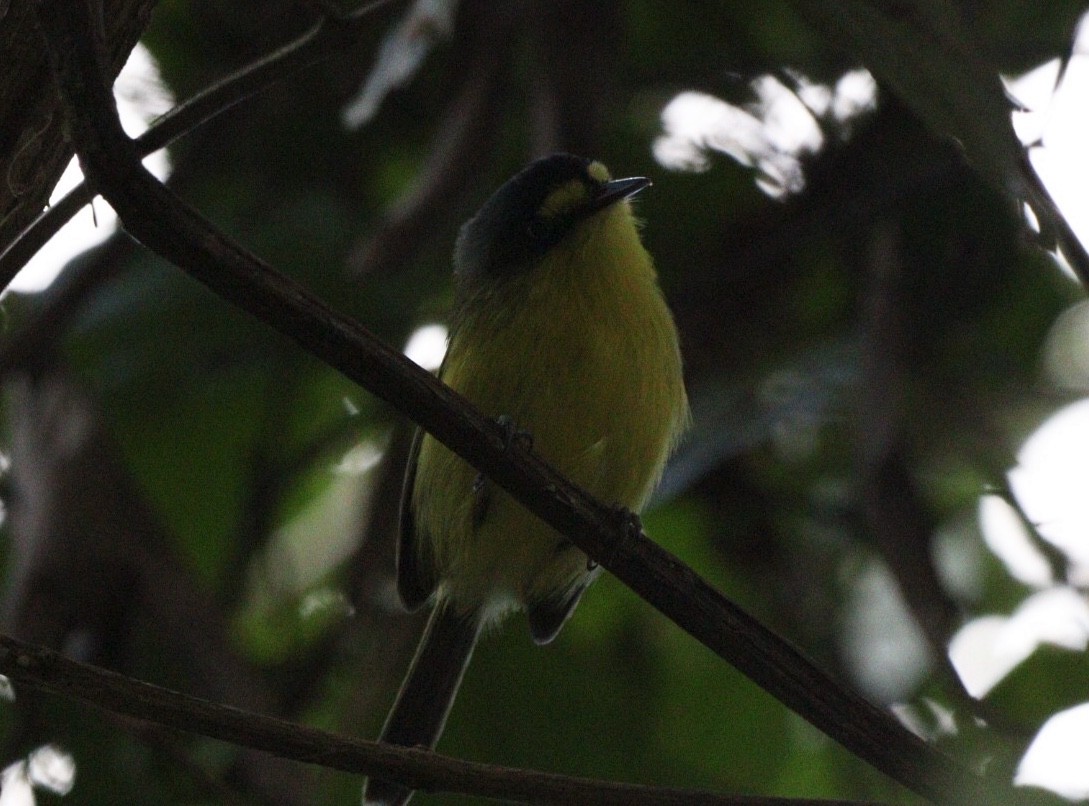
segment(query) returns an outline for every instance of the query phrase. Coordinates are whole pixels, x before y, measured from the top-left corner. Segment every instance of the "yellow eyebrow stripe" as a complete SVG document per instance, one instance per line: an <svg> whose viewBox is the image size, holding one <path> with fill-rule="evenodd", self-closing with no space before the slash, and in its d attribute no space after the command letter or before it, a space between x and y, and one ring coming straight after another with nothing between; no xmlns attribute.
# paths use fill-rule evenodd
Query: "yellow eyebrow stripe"
<svg viewBox="0 0 1089 806"><path fill-rule="evenodd" d="M597 161L593 161L587 168L588 175L595 180L601 183L605 183L611 181L611 175L605 165Z"/></svg>

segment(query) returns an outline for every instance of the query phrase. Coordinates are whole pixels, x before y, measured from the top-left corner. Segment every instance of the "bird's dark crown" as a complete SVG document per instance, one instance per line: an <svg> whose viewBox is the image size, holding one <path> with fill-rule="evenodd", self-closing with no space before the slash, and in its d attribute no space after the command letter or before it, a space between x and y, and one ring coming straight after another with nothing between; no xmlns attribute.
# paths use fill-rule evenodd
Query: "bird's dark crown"
<svg viewBox="0 0 1089 806"><path fill-rule="evenodd" d="M509 276L519 271L560 241L578 221L600 208L595 202L611 179L607 170L601 163L569 154L559 153L536 160L504 184L486 201L477 214L462 226L454 254L455 270L462 279Z"/></svg>

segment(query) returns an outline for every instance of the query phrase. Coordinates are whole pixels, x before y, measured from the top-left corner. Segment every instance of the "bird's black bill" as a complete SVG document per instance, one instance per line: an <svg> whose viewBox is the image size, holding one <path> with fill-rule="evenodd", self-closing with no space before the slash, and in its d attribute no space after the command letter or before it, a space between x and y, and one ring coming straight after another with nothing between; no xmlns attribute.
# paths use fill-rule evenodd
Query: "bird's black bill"
<svg viewBox="0 0 1089 806"><path fill-rule="evenodd" d="M646 177L631 177L607 182L602 188L600 193L593 200L591 206L591 212L596 212L624 199L628 198L644 189L652 184L651 180Z"/></svg>

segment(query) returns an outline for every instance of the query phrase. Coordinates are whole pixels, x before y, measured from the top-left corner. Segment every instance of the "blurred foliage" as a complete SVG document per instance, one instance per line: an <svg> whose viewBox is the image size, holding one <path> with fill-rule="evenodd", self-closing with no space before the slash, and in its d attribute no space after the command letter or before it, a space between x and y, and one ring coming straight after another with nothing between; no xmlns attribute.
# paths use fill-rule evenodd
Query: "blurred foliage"
<svg viewBox="0 0 1089 806"><path fill-rule="evenodd" d="M1076 391L1051 389L1039 374L1042 348L1055 321L1082 293L1028 237L1016 204L969 168L958 149L883 87L876 106L803 159L806 190L778 201L759 192L753 169L712 151L705 171L666 170L652 156L662 109L680 90L698 90L740 105L754 102L751 80L765 74L831 84L857 64L783 3L668 4L645 1L495 4L464 0L452 33L361 130L347 131L339 116L371 70L382 36L406 10L398 3L374 16L373 33L361 46L272 85L173 146L173 188L229 234L395 346L422 324L441 319L449 300L449 256L457 228L497 184L542 149L584 149L622 174L654 177L638 208L682 335L696 426L668 472L647 532L837 676L891 702L933 700L972 721L939 657L955 626L983 612L1010 612L1026 592L984 548L974 515L981 493L1003 481L1023 437ZM36 573L37 549L19 530L29 523L24 460L56 448L23 435L29 415L53 405L44 386L29 402L9 395L3 410L13 462L5 545L7 630L147 680L368 738L377 734L422 623L397 611L392 590L392 535L407 426L384 405L121 236L72 263L68 274L111 268L31 363L6 372L62 380L92 401L77 412L105 425L87 455L115 454L126 484L94 471L50 499L57 512L123 495L109 543L133 564L113 585L116 607L94 620L78 609L41 627L57 578ZM535 648L518 618L480 645L440 749L451 755L597 777L775 795L911 802L915 799L819 734L609 578L595 586L554 646ZM356 803L359 780L178 735L163 735L62 702L20 694L18 709L0 709L0 727L12 760L47 740L63 744L79 764L73 803ZM320 4L268 0L239 4L161 0L143 39L172 91L181 99L307 30ZM987 699L1015 730L982 730L944 739L951 751L1009 773L1046 716L1085 699L1085 655L1055 649L1035 654ZM1067 53L1083 3L991 0L957 5L990 68L1011 73ZM856 667L880 636L855 631L861 581L871 567L885 568L886 632L914 636L877 660L878 681ZM54 552L68 586L100 586L90 519L72 518ZM890 462L901 475L920 539L906 540L876 503ZM5 301L10 330L36 327L61 290ZM958 585L928 562L948 547L968 576ZM145 506L155 527L136 536L123 518ZM464 800L418 795L419 804Z"/></svg>

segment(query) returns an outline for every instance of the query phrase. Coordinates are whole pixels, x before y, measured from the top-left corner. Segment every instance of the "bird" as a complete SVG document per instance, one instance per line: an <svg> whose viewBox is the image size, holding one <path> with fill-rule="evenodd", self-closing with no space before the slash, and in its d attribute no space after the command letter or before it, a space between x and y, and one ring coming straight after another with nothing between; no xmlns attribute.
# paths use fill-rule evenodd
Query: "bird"
<svg viewBox="0 0 1089 806"><path fill-rule="evenodd" d="M652 184L646 177L613 179L603 163L563 152L537 159L502 185L460 229L454 249L454 301L440 379L483 412L503 424L510 440L521 440L549 464L602 501L636 517L647 502L690 418L677 329L662 293L652 259L642 243L630 198ZM480 633L515 611L525 611L533 641L545 645L555 638L600 570L581 550L427 433L417 429L405 473L397 546L397 592L411 612L432 601L433 612L378 741L397 746L435 748ZM413 790L396 782L373 777L364 784L364 803L397 806L408 802Z"/></svg>

